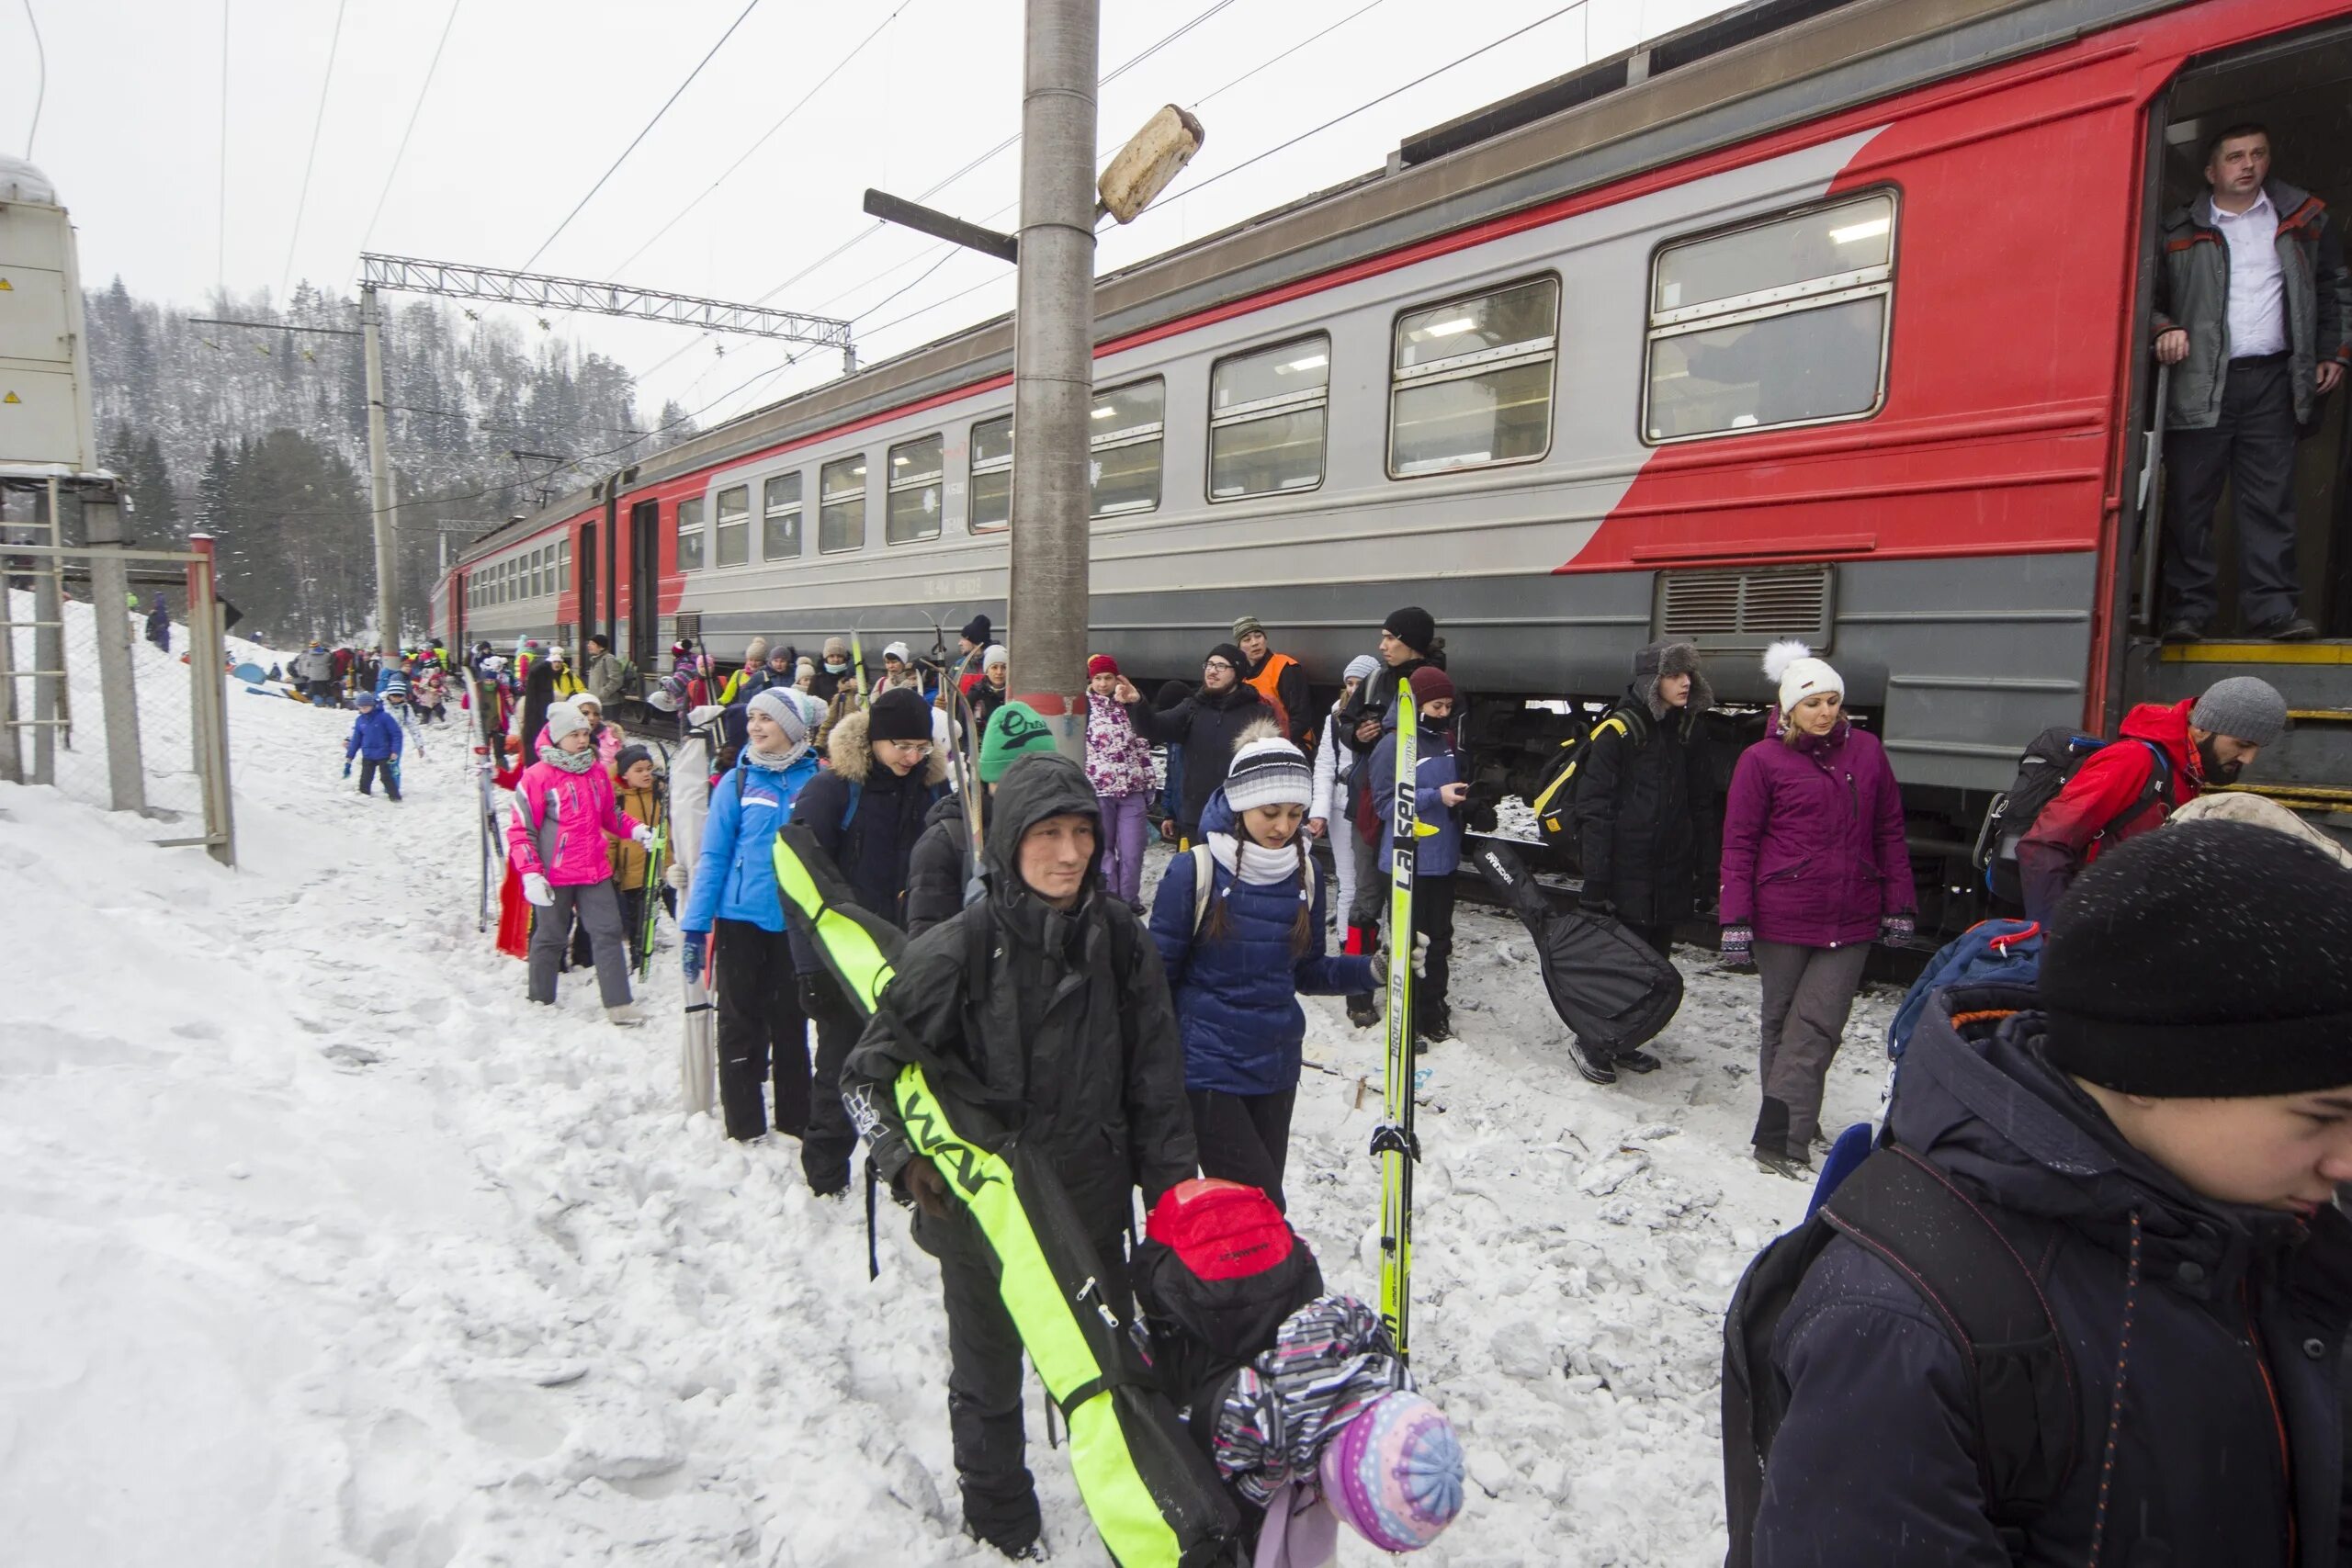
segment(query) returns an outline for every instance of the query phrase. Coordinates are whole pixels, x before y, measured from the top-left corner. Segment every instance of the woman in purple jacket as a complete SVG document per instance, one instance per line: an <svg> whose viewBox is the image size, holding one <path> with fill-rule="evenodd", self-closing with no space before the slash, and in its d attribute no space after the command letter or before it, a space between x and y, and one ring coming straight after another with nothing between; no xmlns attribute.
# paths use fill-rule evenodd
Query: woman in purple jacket
<svg viewBox="0 0 2352 1568"><path fill-rule="evenodd" d="M1826 1072L1838 1046L1871 941L1902 943L1913 934L1916 902L1898 786L1877 739L1853 728L1843 713L1843 678L1800 642L1782 642L1768 650L1763 668L1780 693L1766 738L1742 754L1732 781L1725 812L1721 888L1722 953L1727 965L1756 964L1762 978L1760 1110L1752 1142L1760 1167L1796 1179L1810 1167Z"/></svg>

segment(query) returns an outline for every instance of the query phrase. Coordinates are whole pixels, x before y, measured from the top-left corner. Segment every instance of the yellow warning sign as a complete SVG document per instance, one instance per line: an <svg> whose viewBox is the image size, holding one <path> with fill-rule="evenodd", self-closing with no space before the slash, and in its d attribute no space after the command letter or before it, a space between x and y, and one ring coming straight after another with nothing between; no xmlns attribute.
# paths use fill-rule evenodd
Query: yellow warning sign
<svg viewBox="0 0 2352 1568"><path fill-rule="evenodd" d="M0 291L13 291L12 286L5 276L0 276Z"/></svg>
<svg viewBox="0 0 2352 1568"><path fill-rule="evenodd" d="M0 404L20 404L20 398L13 391L9 391L4 397L0 397Z"/></svg>

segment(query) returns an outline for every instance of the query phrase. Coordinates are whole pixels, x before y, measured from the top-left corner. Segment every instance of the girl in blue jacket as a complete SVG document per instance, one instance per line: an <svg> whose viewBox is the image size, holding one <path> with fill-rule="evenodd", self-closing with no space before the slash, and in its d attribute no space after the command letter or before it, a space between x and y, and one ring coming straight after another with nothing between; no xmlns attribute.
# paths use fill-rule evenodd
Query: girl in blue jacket
<svg viewBox="0 0 2352 1568"><path fill-rule="evenodd" d="M1202 814L1203 844L1172 863L1158 887L1149 927L1170 976L1184 1050L1186 1084L1203 1174L1260 1187L1280 1207L1305 1028L1300 994L1340 995L1374 990L1385 983L1384 964L1366 958L1326 954L1324 896L1302 829L1313 792L1311 766L1268 720L1243 730L1223 785L1211 795Z"/></svg>
<svg viewBox="0 0 2352 1568"><path fill-rule="evenodd" d="M808 1131L812 1064L774 862L775 840L801 790L820 770L811 744L814 701L784 687L762 690L748 705L745 743L733 768L712 785L703 840L679 919L688 978L701 975L709 941L718 967L726 979L717 995L718 1084L728 1136L741 1140L758 1139L768 1130L761 1080L774 1077L775 1129L798 1138Z"/></svg>

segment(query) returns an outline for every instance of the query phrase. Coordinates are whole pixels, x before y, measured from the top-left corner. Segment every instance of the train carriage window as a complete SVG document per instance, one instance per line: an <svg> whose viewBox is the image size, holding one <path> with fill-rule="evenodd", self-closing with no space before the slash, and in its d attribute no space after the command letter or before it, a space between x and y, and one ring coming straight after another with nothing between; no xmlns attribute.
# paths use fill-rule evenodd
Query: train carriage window
<svg viewBox="0 0 2352 1568"><path fill-rule="evenodd" d="M1091 514L1097 518L1140 513L1156 510L1159 501L1163 449L1165 381L1158 378L1096 393L1092 402L1091 446Z"/></svg>
<svg viewBox="0 0 2352 1568"><path fill-rule="evenodd" d="M973 424L970 434L969 526L974 533L999 530L1010 525L1013 437L1011 415Z"/></svg>
<svg viewBox="0 0 2352 1568"><path fill-rule="evenodd" d="M704 531L705 503L700 497L679 501L676 512L676 541L677 567L680 571L699 570L705 564Z"/></svg>
<svg viewBox="0 0 2352 1568"><path fill-rule="evenodd" d="M750 514L749 487L743 484L720 491L716 499L715 564L719 567L745 565L749 558Z"/></svg>
<svg viewBox="0 0 2352 1568"><path fill-rule="evenodd" d="M1402 314L1396 325L1390 411L1389 473L1399 478L1541 458L1549 448L1559 288L1557 278L1545 276L1465 299L1459 299Z"/></svg>
<svg viewBox="0 0 2352 1568"><path fill-rule="evenodd" d="M1892 193L1877 194L1667 247L1656 256L1650 303L1644 426L1645 440L1657 444L1770 427L1867 417L1883 403L1896 209Z"/></svg>
<svg viewBox="0 0 2352 1568"><path fill-rule="evenodd" d="M547 548L541 547L533 550L530 555L529 595L534 598L541 596L545 591Z"/></svg>
<svg viewBox="0 0 2352 1568"><path fill-rule="evenodd" d="M571 585L571 542L568 537L558 545L558 592L569 592Z"/></svg>
<svg viewBox="0 0 2352 1568"><path fill-rule="evenodd" d="M797 471L766 479L763 489L763 559L775 560L798 558L802 548L802 474Z"/></svg>
<svg viewBox="0 0 2352 1568"><path fill-rule="evenodd" d="M853 552L864 547L865 533L867 459L861 454L825 464L820 470L820 553Z"/></svg>
<svg viewBox="0 0 2352 1568"><path fill-rule="evenodd" d="M886 518L886 543L892 545L938 537L941 532L944 475L944 437L936 434L889 448Z"/></svg>
<svg viewBox="0 0 2352 1568"><path fill-rule="evenodd" d="M1212 371L1210 424L1209 491L1212 501L1315 489L1323 479L1329 371L1329 338L1321 334L1219 361Z"/></svg>

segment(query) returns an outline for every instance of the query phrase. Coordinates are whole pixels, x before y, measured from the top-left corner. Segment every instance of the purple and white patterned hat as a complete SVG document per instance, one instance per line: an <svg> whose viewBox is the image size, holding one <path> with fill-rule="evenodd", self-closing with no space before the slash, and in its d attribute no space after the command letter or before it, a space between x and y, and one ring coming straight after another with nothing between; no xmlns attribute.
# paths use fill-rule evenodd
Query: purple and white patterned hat
<svg viewBox="0 0 2352 1568"><path fill-rule="evenodd" d="M1465 1461L1456 1435L1443 1413L1419 1393L1396 1389L1378 1398L1346 1425L1327 1445L1319 1467L1325 1498L1335 1514L1370 1543L1388 1552L1411 1551L1428 1545L1452 1523L1463 1503Z"/></svg>

